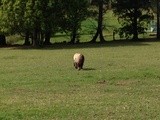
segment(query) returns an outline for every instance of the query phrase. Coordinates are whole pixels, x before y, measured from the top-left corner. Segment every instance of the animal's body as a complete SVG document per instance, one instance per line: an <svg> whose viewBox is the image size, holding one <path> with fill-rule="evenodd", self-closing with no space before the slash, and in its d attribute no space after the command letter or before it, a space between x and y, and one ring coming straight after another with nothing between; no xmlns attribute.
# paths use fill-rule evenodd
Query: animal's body
<svg viewBox="0 0 160 120"><path fill-rule="evenodd" d="M83 55L80 53L75 53L73 57L74 63L74 67L79 70L83 69L84 59L84 55Z"/></svg>

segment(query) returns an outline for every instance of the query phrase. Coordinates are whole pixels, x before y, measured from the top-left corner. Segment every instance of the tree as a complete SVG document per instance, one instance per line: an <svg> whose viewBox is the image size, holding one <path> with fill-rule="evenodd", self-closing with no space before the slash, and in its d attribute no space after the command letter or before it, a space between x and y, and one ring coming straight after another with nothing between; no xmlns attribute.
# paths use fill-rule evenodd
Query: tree
<svg viewBox="0 0 160 120"><path fill-rule="evenodd" d="M31 25L28 21L28 19L26 19L26 13L28 0L11 0L13 1L8 0L4 0L3 2L2 0L2 7L1 28L3 32L10 35L11 34L20 34L25 37L25 44L30 44L28 43L29 41L29 31L31 31Z"/></svg>
<svg viewBox="0 0 160 120"><path fill-rule="evenodd" d="M64 14L63 22L62 20L61 26L62 30L70 34L71 39L70 43L74 43L79 42L79 32L81 28L81 24L83 20L84 21L88 16L88 12L89 2L88 0L64 0L63 3L64 12L63 16Z"/></svg>
<svg viewBox="0 0 160 120"><path fill-rule="evenodd" d="M159 39L160 37L160 4L159 0L156 0L156 7L157 11L156 9L157 17L157 39Z"/></svg>
<svg viewBox="0 0 160 120"><path fill-rule="evenodd" d="M54 30L58 27L57 22L59 21L60 11L58 4L59 5L61 1L59 0L13 0L3 0L2 3L2 12L1 25L1 29L5 32L9 34L20 34L23 36L25 36L25 43L23 44L30 44L29 39L30 37L32 40L32 45L34 46L38 46L43 44L44 41L46 45L50 43L50 38Z"/></svg>
<svg viewBox="0 0 160 120"><path fill-rule="evenodd" d="M61 4L62 1L61 0L54 0L54 1L50 0L43 5L42 7L43 7L43 23L42 23L43 33L44 33L44 43L45 45L50 45L52 43L50 42L50 38L51 38L52 34L56 33L58 29L59 26L59 21L61 21L63 15L62 15L62 5ZM43 6L46 6L46 7L43 7Z"/></svg>
<svg viewBox="0 0 160 120"><path fill-rule="evenodd" d="M138 40L138 35L145 32L146 28L147 30L146 24L149 23L150 20L154 18L153 17L152 13L150 9L149 0L145 0L141 1L137 0L114 0L112 5L115 15L117 15L122 26L119 30L120 30L120 36L128 38L131 36L133 36L133 40Z"/></svg>
<svg viewBox="0 0 160 120"><path fill-rule="evenodd" d="M62 1L60 0L42 0L40 4L40 10L42 11L41 14L41 40L42 44L44 42L45 45L47 45L51 44L50 41L51 36L57 32L59 31L60 22L62 21L63 12L62 9Z"/></svg>
<svg viewBox="0 0 160 120"><path fill-rule="evenodd" d="M95 34L93 38L90 42L96 42L96 41L99 35L100 42L104 42L105 40L103 34L103 14L105 13L105 9L104 8L106 3L108 3L108 0L92 0L92 4L95 5L99 6L98 7L98 22L97 20L98 24L97 29Z"/></svg>
<svg viewBox="0 0 160 120"><path fill-rule="evenodd" d="M1 5L2 3L1 8L1 16L0 20L1 18L1 23L0 24L1 28L0 28L2 32L6 34L7 33L13 33L13 30L12 29L15 23L14 22L15 18L13 14L14 13L13 10L13 6L14 2L12 1L7 0L5 1L0 1L2 2Z"/></svg>

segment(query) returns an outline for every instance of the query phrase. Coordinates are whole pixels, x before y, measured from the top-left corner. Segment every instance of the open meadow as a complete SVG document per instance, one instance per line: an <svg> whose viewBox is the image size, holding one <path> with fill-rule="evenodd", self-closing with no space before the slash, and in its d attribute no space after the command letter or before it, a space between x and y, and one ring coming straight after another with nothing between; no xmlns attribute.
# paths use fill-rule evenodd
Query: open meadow
<svg viewBox="0 0 160 120"><path fill-rule="evenodd" d="M36 49L18 48L14 47L6 48L0 48L0 120L159 120L160 118L160 46L160 42L129 42L110 42L103 44L88 44L54 46L47 48ZM82 52L85 56L84 70L78 71L74 69L72 57L75 52Z"/></svg>

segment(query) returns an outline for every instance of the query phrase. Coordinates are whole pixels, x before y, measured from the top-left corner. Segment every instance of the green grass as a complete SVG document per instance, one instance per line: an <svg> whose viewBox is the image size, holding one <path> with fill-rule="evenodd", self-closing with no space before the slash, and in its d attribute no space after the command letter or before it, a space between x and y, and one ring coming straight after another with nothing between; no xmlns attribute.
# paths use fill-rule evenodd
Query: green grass
<svg viewBox="0 0 160 120"><path fill-rule="evenodd" d="M111 120L111 119L118 120L147 120L151 119L156 120L160 119L159 110L160 112L160 59L160 42L126 42L122 43L91 44L79 45L74 45L76 46L69 45L50 48L36 49L0 48L0 61L1 65L0 70L0 120L104 120L102 119ZM84 67L84 70L78 71L73 68L72 57L75 52L80 52L84 54L86 59Z"/></svg>

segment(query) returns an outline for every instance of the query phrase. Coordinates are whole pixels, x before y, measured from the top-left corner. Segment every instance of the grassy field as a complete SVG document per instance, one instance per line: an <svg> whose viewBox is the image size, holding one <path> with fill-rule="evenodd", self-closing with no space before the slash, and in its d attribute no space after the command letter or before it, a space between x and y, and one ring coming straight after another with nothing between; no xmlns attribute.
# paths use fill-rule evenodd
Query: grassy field
<svg viewBox="0 0 160 120"><path fill-rule="evenodd" d="M123 43L89 44L71 46L73 45L69 45L58 47L56 46L52 48L34 49L4 48L0 48L0 61L1 65L0 70L0 120L105 120L160 120L160 42L125 42ZM84 67L84 70L78 71L73 68L72 56L76 52L80 52L84 54L86 59Z"/></svg>

